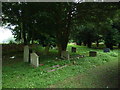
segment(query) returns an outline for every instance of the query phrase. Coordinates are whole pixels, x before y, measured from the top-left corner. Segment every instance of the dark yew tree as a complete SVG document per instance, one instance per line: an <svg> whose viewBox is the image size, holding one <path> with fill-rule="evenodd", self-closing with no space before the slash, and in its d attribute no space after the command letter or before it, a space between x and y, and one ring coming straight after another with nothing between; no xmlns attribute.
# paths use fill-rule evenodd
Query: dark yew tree
<svg viewBox="0 0 120 90"><path fill-rule="evenodd" d="M37 12L35 17L36 19L35 27L39 28L43 34L43 32L44 32L49 35L55 36L56 40L57 48L58 46L58 52L60 56L61 52L61 51L65 51L66 50L69 39L69 37L71 30L72 22L75 16L75 3L48 3L48 6L45 2L43 7L44 7L41 11L40 10L38 14Z"/></svg>
<svg viewBox="0 0 120 90"><path fill-rule="evenodd" d="M93 23L95 26L94 31L93 29L93 33L96 32L98 33L96 33L96 37L95 39L97 43L97 47L99 42L100 37L98 37L102 35L99 33L103 31L101 29L103 28L100 28L101 23L104 24L104 21L105 22L109 19L107 18L113 19L114 14L115 16L116 11L120 9L120 4L118 3L89 3L85 2L87 3L82 3L77 5L77 20L78 18L77 23L77 25L81 25L82 24L87 26L86 22L87 23ZM113 37L114 39L113 34L112 36L109 32L108 37L106 35L106 39L104 37L104 40L106 40L106 43L110 40L107 39L111 39L111 40L112 44L114 41L112 41ZM85 40L84 43L87 44L88 42L88 46L91 47L91 39L89 40ZM91 34L91 35L88 36L91 38L90 36L92 36L92 32L92 31L88 33ZM112 45L110 46L107 45L107 47L111 47L112 49ZM109 37L109 34L111 38L107 38ZM88 29L90 28L89 26ZM104 26L106 25L102 25ZM85 30L84 32L86 32ZM115 31L114 33L116 33ZM95 35L94 33L93 35Z"/></svg>
<svg viewBox="0 0 120 90"><path fill-rule="evenodd" d="M109 19L105 22L100 24L102 25L100 26L101 30L101 33L103 37L104 42L107 48L113 49L113 46L116 45L117 45L118 41L119 34L118 30L112 27L113 23L113 20Z"/></svg>
<svg viewBox="0 0 120 90"><path fill-rule="evenodd" d="M118 33L114 36L116 36L116 40L118 44L118 48L120 48L120 9L116 11L116 14L113 20L112 27L113 29L117 29Z"/></svg>
<svg viewBox="0 0 120 90"><path fill-rule="evenodd" d="M16 27L13 31L14 34L18 40L23 40L24 44L28 44L32 41L33 43L35 39L36 40L41 41L41 36L44 35L45 35L46 38L53 36L56 40L56 44L58 47L58 52L60 56L61 52L66 50L69 39L70 34L74 26L75 26L88 23L96 23L105 21L108 16L113 16L117 8L118 10L119 4L117 3L33 3L25 2L23 3L3 3L3 23L9 23L12 25L16 25ZM91 44L92 40L87 40L86 43L90 45L87 46L91 47ZM92 37L92 29L87 28L88 32L90 32ZM44 40L48 41L48 39L44 39ZM49 41L47 44L49 45Z"/></svg>
<svg viewBox="0 0 120 90"><path fill-rule="evenodd" d="M99 36L99 35L96 29L94 24L90 23L85 23L87 24L84 24L80 26L79 25L76 29L75 28L76 32L74 31L73 30L74 34L72 34L72 37L75 42L78 43L79 46L79 42L81 44L82 43L86 46L87 45L90 49L92 45L92 42L94 42L100 39Z"/></svg>
<svg viewBox="0 0 120 90"><path fill-rule="evenodd" d="M75 7L74 6L75 3L29 3L25 2L27 3L3 3L3 15L4 13L3 19L4 23L6 22L12 24L12 25L16 25L16 27L13 31L16 36L17 36L18 40L22 39L24 42L24 44L29 44L31 40L34 41L34 40L40 38L36 36L40 36L37 34L44 33L50 35L54 35L56 38L59 54L60 54L62 50L66 50L67 44L69 39L70 29L71 31L70 27L72 24L72 19L74 16Z"/></svg>
<svg viewBox="0 0 120 90"><path fill-rule="evenodd" d="M70 32L71 32L72 20L74 19L75 11L75 7L76 9L75 4L76 3L62 3L58 4L58 9L57 7L56 14L58 15L55 15L56 20L58 27L57 28L56 35L58 50L59 52L57 53L61 54L61 51L66 51L67 45L69 40Z"/></svg>
<svg viewBox="0 0 120 90"><path fill-rule="evenodd" d="M18 40L23 40L21 41L25 44L28 44L30 39L29 40L30 36L30 27L31 29L30 25L33 21L32 20L32 16L33 12L29 10L31 9L30 8L27 3L19 3L15 2L17 3L3 3L2 7L3 9L2 8L3 14L3 24L6 23L11 23L8 25L16 25L16 27L13 31L13 33L16 37Z"/></svg>

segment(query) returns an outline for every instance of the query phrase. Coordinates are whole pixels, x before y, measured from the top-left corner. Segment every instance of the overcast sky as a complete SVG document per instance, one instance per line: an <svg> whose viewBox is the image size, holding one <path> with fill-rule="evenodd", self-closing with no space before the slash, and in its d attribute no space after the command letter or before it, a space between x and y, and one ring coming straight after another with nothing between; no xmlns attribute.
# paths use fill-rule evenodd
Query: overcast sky
<svg viewBox="0 0 120 90"><path fill-rule="evenodd" d="M11 40L14 40L14 36L12 34L11 30L7 29L5 29L2 27L0 27L0 43L7 43Z"/></svg>

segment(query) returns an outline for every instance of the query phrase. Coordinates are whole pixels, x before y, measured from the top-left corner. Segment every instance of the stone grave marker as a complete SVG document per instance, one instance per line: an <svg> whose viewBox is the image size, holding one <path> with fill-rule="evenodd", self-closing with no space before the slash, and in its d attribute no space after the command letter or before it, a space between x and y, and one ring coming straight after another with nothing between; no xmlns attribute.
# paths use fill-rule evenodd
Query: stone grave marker
<svg viewBox="0 0 120 90"><path fill-rule="evenodd" d="M24 47L24 62L29 62L29 46L27 45L25 46Z"/></svg>
<svg viewBox="0 0 120 90"><path fill-rule="evenodd" d="M105 48L104 47L103 52L110 52L110 49L109 48Z"/></svg>
<svg viewBox="0 0 120 90"><path fill-rule="evenodd" d="M76 48L74 47L72 47L71 50L72 52L76 52Z"/></svg>
<svg viewBox="0 0 120 90"><path fill-rule="evenodd" d="M39 56L35 53L34 52L30 54L31 62L31 63L33 66L38 67L39 65Z"/></svg>
<svg viewBox="0 0 120 90"><path fill-rule="evenodd" d="M70 59L70 55L69 55L68 51L62 51L61 56L61 58L69 60Z"/></svg>
<svg viewBox="0 0 120 90"><path fill-rule="evenodd" d="M90 51L89 54L89 56L93 57L97 56L97 52L95 51Z"/></svg>

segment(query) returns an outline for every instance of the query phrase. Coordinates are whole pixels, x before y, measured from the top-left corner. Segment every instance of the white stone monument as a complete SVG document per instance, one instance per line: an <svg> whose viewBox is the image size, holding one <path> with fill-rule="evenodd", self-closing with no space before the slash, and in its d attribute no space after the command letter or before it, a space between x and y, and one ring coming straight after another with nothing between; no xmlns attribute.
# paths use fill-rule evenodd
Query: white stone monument
<svg viewBox="0 0 120 90"><path fill-rule="evenodd" d="M61 56L61 58L69 60L70 59L70 55L69 55L68 51L62 51Z"/></svg>
<svg viewBox="0 0 120 90"><path fill-rule="evenodd" d="M29 62L29 46L27 44L24 48L24 62Z"/></svg>
<svg viewBox="0 0 120 90"><path fill-rule="evenodd" d="M39 56L35 53L34 52L30 54L31 62L31 63L33 66L38 67L39 65Z"/></svg>

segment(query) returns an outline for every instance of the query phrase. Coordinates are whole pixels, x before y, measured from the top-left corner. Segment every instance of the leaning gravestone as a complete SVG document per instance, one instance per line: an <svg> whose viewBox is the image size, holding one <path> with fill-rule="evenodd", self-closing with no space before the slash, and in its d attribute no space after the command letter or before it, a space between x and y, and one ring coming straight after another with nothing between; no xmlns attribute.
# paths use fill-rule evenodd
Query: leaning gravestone
<svg viewBox="0 0 120 90"><path fill-rule="evenodd" d="M34 53L31 53L30 58L31 56L31 64L36 67L40 66L39 65L39 57L36 53L32 52Z"/></svg>
<svg viewBox="0 0 120 90"><path fill-rule="evenodd" d="M61 56L61 58L69 60L70 59L70 55L69 55L68 51L62 51Z"/></svg>
<svg viewBox="0 0 120 90"><path fill-rule="evenodd" d="M72 47L71 50L72 52L76 52L76 48L74 47Z"/></svg>
<svg viewBox="0 0 120 90"><path fill-rule="evenodd" d="M27 44L24 48L24 62L29 62L29 46Z"/></svg>
<svg viewBox="0 0 120 90"><path fill-rule="evenodd" d="M97 52L95 51L90 51L89 54L90 57L94 57L97 56Z"/></svg>
<svg viewBox="0 0 120 90"><path fill-rule="evenodd" d="M103 52L110 52L110 49L108 48L104 48Z"/></svg>

